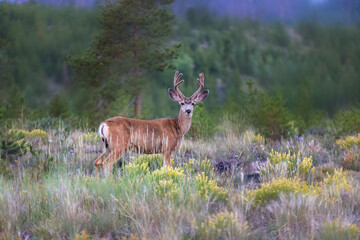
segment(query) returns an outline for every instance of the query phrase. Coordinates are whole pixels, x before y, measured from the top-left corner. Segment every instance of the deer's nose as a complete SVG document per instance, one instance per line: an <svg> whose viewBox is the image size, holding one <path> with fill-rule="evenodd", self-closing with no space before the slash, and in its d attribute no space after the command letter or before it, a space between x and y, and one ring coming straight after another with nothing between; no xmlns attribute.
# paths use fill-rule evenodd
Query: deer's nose
<svg viewBox="0 0 360 240"><path fill-rule="evenodd" d="M188 108L185 112L188 114L192 113L191 112L190 108L189 110Z"/></svg>

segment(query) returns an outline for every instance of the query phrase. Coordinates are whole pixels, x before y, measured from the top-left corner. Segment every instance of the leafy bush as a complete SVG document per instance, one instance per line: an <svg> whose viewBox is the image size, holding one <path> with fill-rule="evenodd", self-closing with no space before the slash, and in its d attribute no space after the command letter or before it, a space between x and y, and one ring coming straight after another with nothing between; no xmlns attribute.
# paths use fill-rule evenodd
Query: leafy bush
<svg viewBox="0 0 360 240"><path fill-rule="evenodd" d="M347 110L341 111L334 117L333 124L332 123L335 133L335 135L338 136L349 134L359 133L360 131L360 109L358 108L352 108L351 110Z"/></svg>
<svg viewBox="0 0 360 240"><path fill-rule="evenodd" d="M302 193L308 193L313 189L304 182L297 178L293 178L289 179L283 177L279 177L281 178L276 179L271 182L262 184L261 188L253 190L248 191L247 195L250 200L252 200L255 206L263 205L267 203L271 200L277 199L281 193L295 193L293 194Z"/></svg>
<svg viewBox="0 0 360 240"><path fill-rule="evenodd" d="M63 98L58 95L54 95L50 101L49 106L49 114L50 116L58 118L61 117L63 118L68 116L69 115L69 111L67 105L67 104Z"/></svg>
<svg viewBox="0 0 360 240"><path fill-rule="evenodd" d="M264 136L273 140L277 140L288 137L290 135L290 131L292 126L291 121L289 110L284 106L285 103L280 95L275 96L271 96L263 95L260 99L259 109L257 109L254 121L255 121L256 125Z"/></svg>
<svg viewBox="0 0 360 240"><path fill-rule="evenodd" d="M192 225L194 226L195 232L195 239L245 239L250 236L249 227L247 222L242 222L231 212L225 211L208 217L205 221L201 222L193 221Z"/></svg>
<svg viewBox="0 0 360 240"><path fill-rule="evenodd" d="M233 103L232 109L228 109L232 112L239 112L241 116L245 117L247 121L252 123L264 137L269 138L273 140L280 140L281 138L285 138L296 132L294 129L295 128L294 124L291 120L291 116L289 110L285 107L285 103L281 95L271 96L267 94L262 92L254 87L254 81L250 79L247 83L248 88L248 92L241 92L238 104Z"/></svg>
<svg viewBox="0 0 360 240"><path fill-rule="evenodd" d="M193 115L191 127L189 131L193 139L204 138L212 137L215 131L215 125L213 119L203 106L203 103L198 103L194 109L194 115Z"/></svg>
<svg viewBox="0 0 360 240"><path fill-rule="evenodd" d="M32 145L25 140L25 138L28 133L29 132L15 130L11 130L9 131L2 132L0 147L1 153L1 159L4 160L13 160L20 156L22 156L26 154L29 149L34 154Z"/></svg>

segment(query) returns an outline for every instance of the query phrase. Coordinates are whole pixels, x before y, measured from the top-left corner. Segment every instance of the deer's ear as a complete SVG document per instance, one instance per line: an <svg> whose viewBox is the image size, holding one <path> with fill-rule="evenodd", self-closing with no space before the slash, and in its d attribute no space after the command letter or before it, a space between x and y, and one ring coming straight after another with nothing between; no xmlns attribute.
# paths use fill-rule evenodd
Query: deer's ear
<svg viewBox="0 0 360 240"><path fill-rule="evenodd" d="M171 99L177 102L180 102L181 100L181 99L177 92L170 88L168 90L169 95Z"/></svg>
<svg viewBox="0 0 360 240"><path fill-rule="evenodd" d="M195 97L194 102L197 103L203 102L207 97L209 93L209 90L206 90L202 92Z"/></svg>

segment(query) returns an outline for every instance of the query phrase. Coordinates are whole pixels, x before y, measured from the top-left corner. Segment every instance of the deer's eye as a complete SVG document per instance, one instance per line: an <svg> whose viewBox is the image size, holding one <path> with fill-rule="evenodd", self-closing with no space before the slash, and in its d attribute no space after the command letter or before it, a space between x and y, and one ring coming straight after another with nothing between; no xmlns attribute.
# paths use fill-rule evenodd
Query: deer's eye
<svg viewBox="0 0 360 240"><path fill-rule="evenodd" d="M192 103L193 107L195 104L196 103Z"/></svg>
<svg viewBox="0 0 360 240"><path fill-rule="evenodd" d="M184 103L181 103L181 105L184 105Z"/></svg>

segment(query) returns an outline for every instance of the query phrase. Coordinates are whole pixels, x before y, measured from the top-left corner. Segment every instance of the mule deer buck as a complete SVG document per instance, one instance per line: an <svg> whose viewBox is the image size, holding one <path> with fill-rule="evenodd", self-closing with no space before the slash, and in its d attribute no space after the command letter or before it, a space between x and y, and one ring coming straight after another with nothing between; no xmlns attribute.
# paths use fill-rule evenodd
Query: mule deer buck
<svg viewBox="0 0 360 240"><path fill-rule="evenodd" d="M96 172L99 172L101 166L106 170L110 171L113 164L127 151L131 150L143 153L163 153L163 159L164 165L170 166L170 158L172 153L179 148L185 135L190 129L192 118L194 105L205 100L209 94L209 90L201 91L204 87L204 74L200 73L197 80L200 85L199 89L189 98L184 96L179 89L179 85L185 81L181 80L182 74L177 71L174 76L174 90L169 88L168 91L170 98L180 104L180 109L178 117L174 118L165 118L153 120L142 120L123 117L120 116L108 119L101 123L99 127L99 133L103 142L105 143L105 152L100 155L95 161Z"/></svg>

